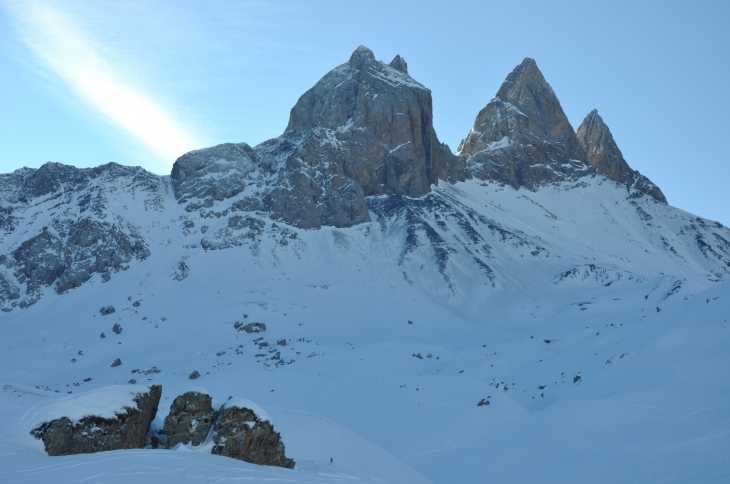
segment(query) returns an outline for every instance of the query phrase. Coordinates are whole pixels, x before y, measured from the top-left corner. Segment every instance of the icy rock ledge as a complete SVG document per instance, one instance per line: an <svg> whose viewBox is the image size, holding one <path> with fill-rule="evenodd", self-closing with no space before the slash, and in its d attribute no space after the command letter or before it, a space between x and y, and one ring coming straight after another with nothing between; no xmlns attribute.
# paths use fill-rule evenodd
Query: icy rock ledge
<svg viewBox="0 0 730 484"><path fill-rule="evenodd" d="M57 402L53 405L34 409L28 417L33 427L30 434L43 441L48 456L70 455L124 449L140 449L145 447L146 439L150 426L156 415L162 389L160 385L147 386L115 386L92 391L78 397L67 398Z"/></svg>

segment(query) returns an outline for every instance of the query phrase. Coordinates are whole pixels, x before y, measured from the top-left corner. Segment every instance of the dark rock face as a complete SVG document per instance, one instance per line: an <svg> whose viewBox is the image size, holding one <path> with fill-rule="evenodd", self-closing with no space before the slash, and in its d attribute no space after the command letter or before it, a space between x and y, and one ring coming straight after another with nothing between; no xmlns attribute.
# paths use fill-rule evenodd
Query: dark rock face
<svg viewBox="0 0 730 484"><path fill-rule="evenodd" d="M0 305L6 311L18 306L24 308L33 304L43 295L43 288L53 285L56 292L60 294L83 284L95 274L101 274L102 281L106 282L116 273L127 269L132 261L146 259L150 253L148 246L138 229L127 222L120 216L109 217L106 212L109 193L122 191L143 201L145 210L161 210L163 206L162 185L159 177L136 167L125 167L111 163L91 169L81 169L56 163L47 163L36 170L26 168L0 177L0 229L5 237L14 233L20 219L30 216L26 211L31 210L34 217L47 211L52 218L48 226L31 228L31 238L16 239L8 253L0 256L0 263L9 271L0 273Z"/></svg>
<svg viewBox="0 0 730 484"><path fill-rule="evenodd" d="M232 406L222 410L218 420L215 425L213 441L216 443L211 452L215 454L229 457L255 464L294 468L295 462L285 456L285 449L279 433L275 431L272 424L268 421L261 421L251 409Z"/></svg>
<svg viewBox="0 0 730 484"><path fill-rule="evenodd" d="M430 91L409 76L405 60L398 55L389 65L376 60L369 49L359 46L348 62L332 70L302 96L291 111L289 123L283 135L252 148L245 144L228 144L188 153L176 161L172 174L175 196L190 211L212 206L215 201L237 197L231 209L267 212L271 218L302 228L315 228L325 225L344 227L370 221L365 196L395 194L417 197L424 196L439 179L450 180L464 179L465 172L446 145L439 142L432 124L432 103Z"/></svg>
<svg viewBox="0 0 730 484"><path fill-rule="evenodd" d="M100 310L100 314L103 316L111 314L115 312L116 311L114 307L112 306L108 306L106 307L102 307Z"/></svg>
<svg viewBox="0 0 730 484"><path fill-rule="evenodd" d="M589 160L596 172L603 175L612 180L644 192L661 202L668 203L662 191L647 178L631 168L625 160L608 127L595 109L584 119L577 132L578 138L585 150Z"/></svg>
<svg viewBox="0 0 730 484"><path fill-rule="evenodd" d="M437 184L439 179L448 179L454 159L447 147L439 142L432 125L432 103L430 91L408 75L406 62L399 55L390 66L375 60L372 52L361 45L352 55L349 61L333 70L302 96L292 110L287 132L313 133L300 149L304 161L311 165L316 161L333 164L337 174L341 174L358 182L366 195L394 194L420 197L429 192L431 184Z"/></svg>
<svg viewBox="0 0 730 484"><path fill-rule="evenodd" d="M541 73L534 60L527 58L509 74L496 95L478 115L473 128L456 153L465 157L468 168L475 177L484 180L493 180L507 184L515 188L525 187L532 190L546 182L569 180L585 175L589 167L587 157L554 92Z"/></svg>
<svg viewBox="0 0 730 484"><path fill-rule="evenodd" d="M91 278L94 273L102 274L102 280L108 280L112 273L126 270L133 259L144 260L149 256L150 252L145 241L135 228L125 224L111 224L85 218L75 222L68 222L61 227L45 230L36 236L22 243L5 261L15 269L14 274L20 284L25 284L27 297L22 306L28 306L34 303L40 295L40 287L55 284L55 291L59 294L79 286Z"/></svg>
<svg viewBox="0 0 730 484"><path fill-rule="evenodd" d="M144 448L150 425L156 414L161 394L161 386L155 385L149 387L149 391L138 395L135 399L137 408L127 408L125 413L118 415L116 419L108 419L92 416L86 417L74 423L66 417L47 422L32 430L31 434L37 438L43 440L46 452L51 456L80 454L122 449L137 449Z"/></svg>
<svg viewBox="0 0 730 484"><path fill-rule="evenodd" d="M163 430L167 437L167 449L180 443L189 444L196 446L201 444L207 437L217 417L217 413L212 407L212 399L209 395L192 391L176 397L171 406L169 415L165 418Z"/></svg>

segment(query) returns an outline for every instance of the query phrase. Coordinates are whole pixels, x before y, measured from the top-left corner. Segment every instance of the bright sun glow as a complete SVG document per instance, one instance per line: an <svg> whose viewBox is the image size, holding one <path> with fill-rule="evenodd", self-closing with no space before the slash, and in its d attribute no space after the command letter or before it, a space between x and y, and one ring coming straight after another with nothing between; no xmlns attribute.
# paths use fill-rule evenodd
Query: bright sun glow
<svg viewBox="0 0 730 484"><path fill-rule="evenodd" d="M182 154L203 145L193 134L176 120L169 111L137 87L120 81L119 70L108 61L87 37L70 16L45 3L32 1L6 3L18 23L22 39L43 62L74 89L82 99L88 102L109 118L111 122L125 130L151 148L167 161L166 166Z"/></svg>

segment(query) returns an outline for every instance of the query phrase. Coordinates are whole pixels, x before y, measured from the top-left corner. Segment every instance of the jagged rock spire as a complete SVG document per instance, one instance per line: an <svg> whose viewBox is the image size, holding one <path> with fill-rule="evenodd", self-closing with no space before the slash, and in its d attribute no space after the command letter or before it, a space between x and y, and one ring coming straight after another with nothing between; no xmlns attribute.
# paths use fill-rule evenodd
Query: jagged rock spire
<svg viewBox="0 0 730 484"><path fill-rule="evenodd" d="M586 152L589 160L595 171L610 179L641 191L664 203L668 203L662 191L647 178L631 168L625 160L608 127L594 108L586 117L578 129L577 134L579 140Z"/></svg>
<svg viewBox="0 0 730 484"><path fill-rule="evenodd" d="M389 65L391 67L405 74L408 74L408 70L407 63L403 57L399 55L396 55Z"/></svg>
<svg viewBox="0 0 730 484"><path fill-rule="evenodd" d="M586 155L553 90L547 82L533 59L527 58L507 76L494 98L481 110L469 135L462 142L456 154L464 155L473 175L481 179L490 179L509 184L515 188L526 187L532 189L544 182L567 180L584 174L588 167Z"/></svg>

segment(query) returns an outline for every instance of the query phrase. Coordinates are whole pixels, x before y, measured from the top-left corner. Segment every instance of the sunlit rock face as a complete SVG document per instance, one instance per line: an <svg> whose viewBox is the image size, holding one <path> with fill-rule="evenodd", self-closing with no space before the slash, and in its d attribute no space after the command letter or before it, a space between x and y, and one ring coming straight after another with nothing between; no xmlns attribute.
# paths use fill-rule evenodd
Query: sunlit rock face
<svg viewBox="0 0 730 484"><path fill-rule="evenodd" d="M405 60L398 55L389 65L377 60L370 50L362 46L354 51L348 62L333 69L301 97L291 111L289 123L283 135L252 148L245 144L227 144L186 154L175 163L172 174L176 197L191 210L212 206L214 202L240 195L237 208L268 212L271 217L301 228L315 228L324 225L347 227L370 220L365 197L373 195L402 195L417 197L427 194L438 181L464 179L464 172L448 147L440 142L434 130L431 92L409 76Z"/></svg>
<svg viewBox="0 0 730 484"><path fill-rule="evenodd" d="M556 95L538 68L534 60L527 58L509 74L494 98L479 113L472 129L459 147L457 154L465 158L470 172L476 178L501 182L516 188L534 189L546 182L556 182L570 180L585 175L590 166L587 162L587 156L565 114Z"/></svg>

